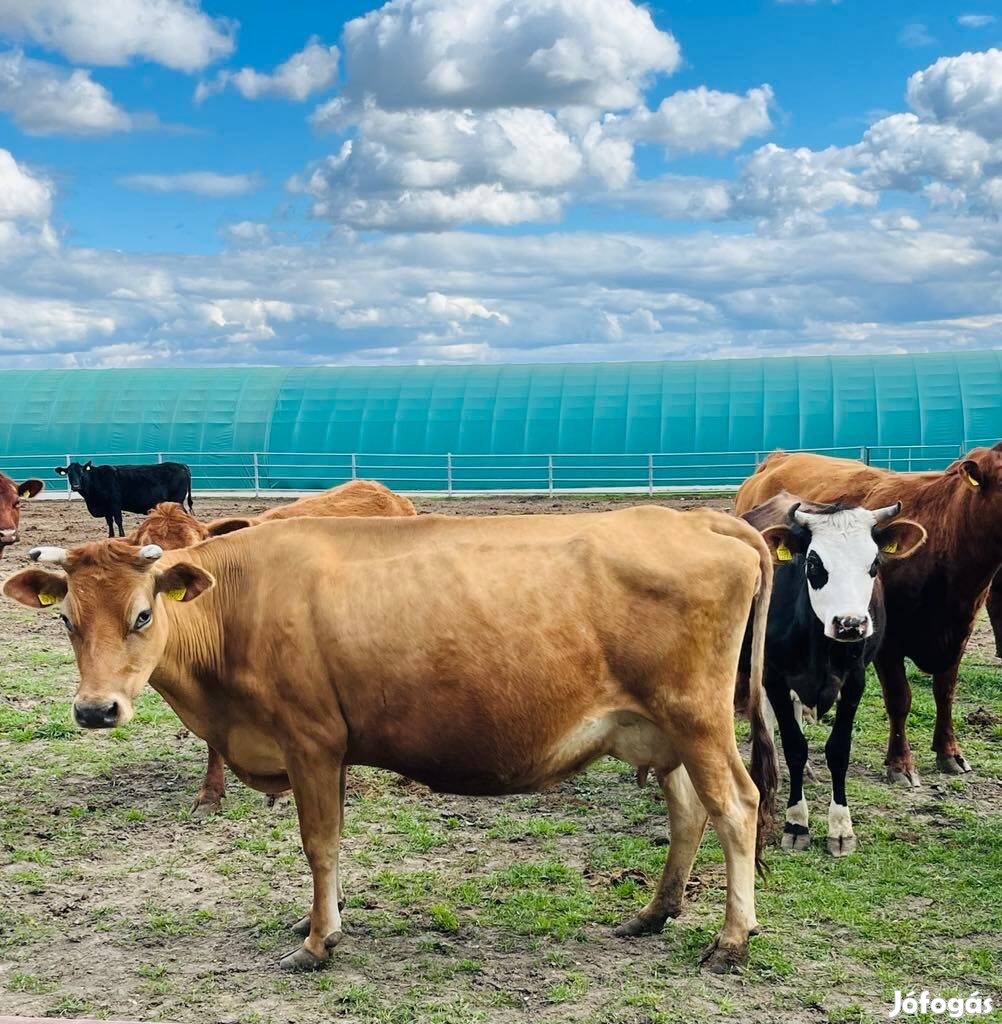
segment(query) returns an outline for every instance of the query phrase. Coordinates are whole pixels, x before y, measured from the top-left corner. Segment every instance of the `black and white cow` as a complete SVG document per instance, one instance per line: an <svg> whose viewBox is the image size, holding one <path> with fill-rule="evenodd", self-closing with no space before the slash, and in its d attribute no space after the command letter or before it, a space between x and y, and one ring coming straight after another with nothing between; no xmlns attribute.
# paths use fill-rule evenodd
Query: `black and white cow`
<svg viewBox="0 0 1002 1024"><path fill-rule="evenodd" d="M874 511L859 507L808 504L785 491L744 514L744 518L762 532L775 557L774 587L767 628L765 688L780 735L791 781L782 846L788 850L804 850L809 846L808 807L802 789L809 748L800 724L798 702L821 717L836 704L834 723L824 751L832 779L832 799L829 810L827 847L835 857L852 853L857 847L845 789L854 718L864 690L866 666L873 660L882 639L885 618L879 570L884 560L908 557L924 543L927 531L914 521L896 519L901 503Z"/></svg>
<svg viewBox="0 0 1002 1024"><path fill-rule="evenodd" d="M121 516L124 511L147 515L156 504L167 501L182 504L187 500L189 511L193 511L191 489L191 474L188 465L174 462L168 462L146 465L95 466L91 460L85 463L73 462L66 466L56 466L55 473L66 476L71 490L81 494L91 515L97 518L106 518L109 538L114 536L113 522L117 525L120 537L125 535Z"/></svg>

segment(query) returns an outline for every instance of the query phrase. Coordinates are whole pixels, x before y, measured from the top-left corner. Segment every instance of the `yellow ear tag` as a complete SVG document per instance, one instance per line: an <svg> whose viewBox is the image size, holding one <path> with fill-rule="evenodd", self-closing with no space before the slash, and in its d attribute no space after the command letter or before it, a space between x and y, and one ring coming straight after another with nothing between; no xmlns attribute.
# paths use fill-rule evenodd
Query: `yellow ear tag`
<svg viewBox="0 0 1002 1024"><path fill-rule="evenodd" d="M186 588L182 586L170 590L164 591L164 596L169 600L180 602L184 600L186 593Z"/></svg>
<svg viewBox="0 0 1002 1024"><path fill-rule="evenodd" d="M37 596L40 605L44 607L50 606L59 603L60 598L53 594L45 592L39 592Z"/></svg>
<svg viewBox="0 0 1002 1024"><path fill-rule="evenodd" d="M893 554L898 550L898 543L896 539L885 544L881 548L882 553Z"/></svg>
<svg viewBox="0 0 1002 1024"><path fill-rule="evenodd" d="M792 553L787 545L785 543L779 545L776 549L776 556L779 561L783 562L792 560Z"/></svg>
<svg viewBox="0 0 1002 1024"><path fill-rule="evenodd" d="M969 473L965 471L964 476L967 483L974 488L980 487L980 483L972 477Z"/></svg>
<svg viewBox="0 0 1002 1024"><path fill-rule="evenodd" d="M26 489L20 493L19 497L26 499L31 498L31 492Z"/></svg>

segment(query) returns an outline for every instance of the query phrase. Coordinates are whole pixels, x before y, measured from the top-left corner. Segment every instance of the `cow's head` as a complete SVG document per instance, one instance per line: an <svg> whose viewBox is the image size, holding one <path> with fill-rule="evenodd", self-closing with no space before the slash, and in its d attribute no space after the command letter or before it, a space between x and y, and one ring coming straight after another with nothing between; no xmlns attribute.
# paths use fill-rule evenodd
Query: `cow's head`
<svg viewBox="0 0 1002 1024"><path fill-rule="evenodd" d="M1002 441L991 448L981 447L973 449L945 470L945 475L954 479L959 490L979 503L988 503L983 506L991 511L989 515L1002 513Z"/></svg>
<svg viewBox="0 0 1002 1024"><path fill-rule="evenodd" d="M44 487L43 481L36 479L28 479L21 483L17 482L0 473L0 558L6 547L18 542L21 507L21 502L38 494Z"/></svg>
<svg viewBox="0 0 1002 1024"><path fill-rule="evenodd" d="M108 728L128 722L133 717L133 702L161 660L170 630L166 601L190 602L215 584L212 576L196 565L181 562L157 568L163 550L155 546L139 548L117 541L87 544L70 550L49 547L33 548L28 554L34 562L62 568L64 575L30 567L10 577L3 585L3 594L30 608L55 608L68 632L79 670L79 683L74 702L74 715L79 725L89 728Z"/></svg>
<svg viewBox="0 0 1002 1024"><path fill-rule="evenodd" d="M874 629L870 611L874 580L883 561L908 557L926 541L926 530L914 521L897 519L901 503L873 511L858 507L848 508L840 505L816 506L814 511L805 511L797 501L789 510L786 524L768 527L762 531L777 563L790 562L805 577L810 604L827 637L838 641L855 642L871 636Z"/></svg>
<svg viewBox="0 0 1002 1024"><path fill-rule="evenodd" d="M71 490L78 493L85 493L90 479L90 474L94 471L93 461L89 460L85 463L73 462L68 465L55 467L55 473L66 477Z"/></svg>
<svg viewBox="0 0 1002 1024"><path fill-rule="evenodd" d="M155 545L165 550L173 550L191 546L207 538L211 535L207 527L192 516L180 504L173 502L161 502L152 509L146 519L125 538L126 542L138 547Z"/></svg>

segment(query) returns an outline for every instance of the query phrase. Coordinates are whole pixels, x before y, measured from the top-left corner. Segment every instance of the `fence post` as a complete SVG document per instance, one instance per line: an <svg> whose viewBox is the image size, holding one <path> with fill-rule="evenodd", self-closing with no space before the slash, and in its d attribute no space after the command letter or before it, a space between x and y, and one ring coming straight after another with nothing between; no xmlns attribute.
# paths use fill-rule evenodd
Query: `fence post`
<svg viewBox="0 0 1002 1024"><path fill-rule="evenodd" d="M653 453L648 453L648 492L649 496L653 496L654 492L654 458Z"/></svg>
<svg viewBox="0 0 1002 1024"><path fill-rule="evenodd" d="M254 491L255 497L260 497L260 483L259 460L257 452L253 452L252 456Z"/></svg>
<svg viewBox="0 0 1002 1024"><path fill-rule="evenodd" d="M870 461L870 450L868 446L861 446L860 451L860 459L864 464L869 465Z"/></svg>
<svg viewBox="0 0 1002 1024"><path fill-rule="evenodd" d="M158 451L157 456L157 461L158 465L163 463L163 453Z"/></svg>
<svg viewBox="0 0 1002 1024"><path fill-rule="evenodd" d="M357 453L351 453L351 478L353 481L357 480Z"/></svg>
<svg viewBox="0 0 1002 1024"><path fill-rule="evenodd" d="M548 491L549 496L553 497L554 489L554 474L553 457L551 453L547 457L547 469Z"/></svg>
<svg viewBox="0 0 1002 1024"><path fill-rule="evenodd" d="M447 455L446 471L447 469L447 493L450 498L453 494L453 475L452 454L450 451Z"/></svg>
<svg viewBox="0 0 1002 1024"><path fill-rule="evenodd" d="M66 480L66 487L68 498L72 498L72 489L71 489L68 475L67 473ZM72 459L70 454L65 454L65 465L68 467L71 463Z"/></svg>

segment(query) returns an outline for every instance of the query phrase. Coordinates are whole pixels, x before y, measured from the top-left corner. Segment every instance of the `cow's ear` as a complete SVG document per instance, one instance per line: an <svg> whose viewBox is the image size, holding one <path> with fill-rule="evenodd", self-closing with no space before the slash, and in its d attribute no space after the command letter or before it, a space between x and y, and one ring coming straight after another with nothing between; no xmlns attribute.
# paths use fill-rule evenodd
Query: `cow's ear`
<svg viewBox="0 0 1002 1024"><path fill-rule="evenodd" d="M217 537L251 527L253 524L249 518L232 517L213 521L206 525L206 528L210 537Z"/></svg>
<svg viewBox="0 0 1002 1024"><path fill-rule="evenodd" d="M93 467L92 460L88 460L83 467L85 471L91 471Z"/></svg>
<svg viewBox="0 0 1002 1024"><path fill-rule="evenodd" d="M982 470L978 463L971 459L967 459L960 465L960 474L962 479L970 486L975 489L979 488L983 485L984 481Z"/></svg>
<svg viewBox="0 0 1002 1024"><path fill-rule="evenodd" d="M927 531L919 523L905 519L891 521L887 526L874 531L874 539L878 546L882 559L899 559L908 557L913 554L924 544L927 538Z"/></svg>
<svg viewBox="0 0 1002 1024"><path fill-rule="evenodd" d="M67 467L63 466L57 466L54 470L55 473L64 477L68 472Z"/></svg>
<svg viewBox="0 0 1002 1024"><path fill-rule="evenodd" d="M770 549L775 563L790 562L797 554L803 554L803 542L801 533L786 525L769 526L762 531L762 535Z"/></svg>
<svg viewBox="0 0 1002 1024"><path fill-rule="evenodd" d="M38 569L29 568L16 573L5 581L2 589L4 595L30 608L42 608L58 604L65 598L67 591L67 581L64 576L52 574Z"/></svg>
<svg viewBox="0 0 1002 1024"><path fill-rule="evenodd" d="M213 576L199 567L188 563L177 563L157 574L155 580L155 592L163 595L166 599L181 602L192 601L216 584Z"/></svg>
<svg viewBox="0 0 1002 1024"><path fill-rule="evenodd" d="M19 497L23 499L32 498L42 491L44 487L44 482L38 479L33 478L23 481L17 488Z"/></svg>

